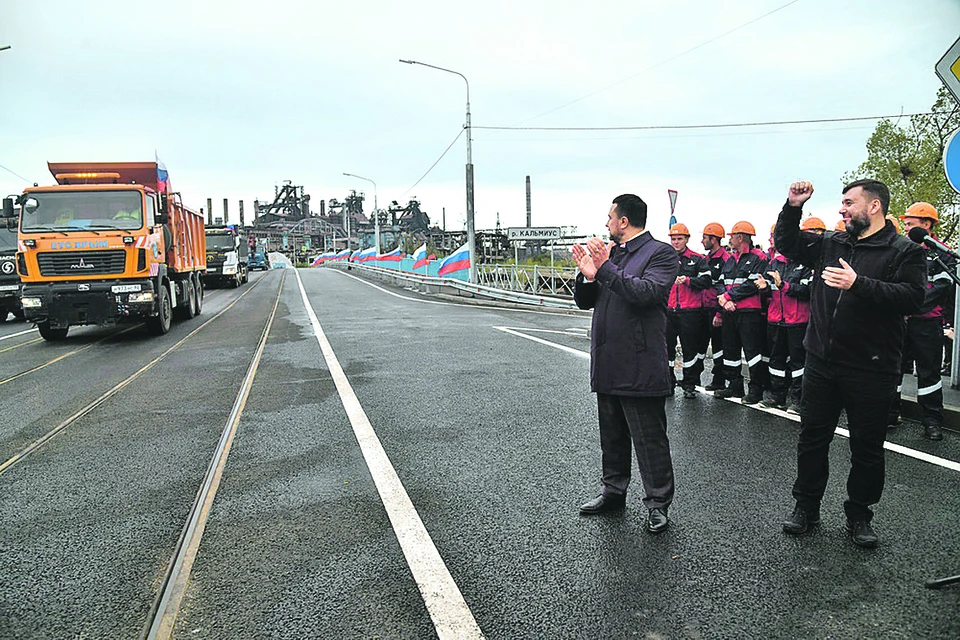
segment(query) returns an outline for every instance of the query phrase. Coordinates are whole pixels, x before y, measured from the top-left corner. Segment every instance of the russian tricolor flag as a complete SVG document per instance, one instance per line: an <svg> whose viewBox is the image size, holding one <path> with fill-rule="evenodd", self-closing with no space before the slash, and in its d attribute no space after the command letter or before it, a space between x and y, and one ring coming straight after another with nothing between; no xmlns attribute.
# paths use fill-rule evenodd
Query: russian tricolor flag
<svg viewBox="0 0 960 640"><path fill-rule="evenodd" d="M162 194L167 192L169 182L168 171L163 162L159 158L155 149L155 158L157 166L157 192Z"/></svg>
<svg viewBox="0 0 960 640"><path fill-rule="evenodd" d="M450 255L443 259L440 264L438 274L441 277L452 273L464 270L469 270L470 266L470 258L468 245L464 244Z"/></svg>
<svg viewBox="0 0 960 640"><path fill-rule="evenodd" d="M427 246L426 243L417 248L413 255L414 264L412 268L415 270L427 266Z"/></svg>
<svg viewBox="0 0 960 640"><path fill-rule="evenodd" d="M381 261L393 261L397 262L401 261L404 256L401 250L399 245L395 249L385 254L380 254L376 256L376 260Z"/></svg>
<svg viewBox="0 0 960 640"><path fill-rule="evenodd" d="M351 253L349 249L345 249L337 253L334 259L338 261L341 261L349 259Z"/></svg>
<svg viewBox="0 0 960 640"><path fill-rule="evenodd" d="M375 246L367 249L360 252L356 260L356 261L360 263L364 263L373 260L375 260L377 255Z"/></svg>

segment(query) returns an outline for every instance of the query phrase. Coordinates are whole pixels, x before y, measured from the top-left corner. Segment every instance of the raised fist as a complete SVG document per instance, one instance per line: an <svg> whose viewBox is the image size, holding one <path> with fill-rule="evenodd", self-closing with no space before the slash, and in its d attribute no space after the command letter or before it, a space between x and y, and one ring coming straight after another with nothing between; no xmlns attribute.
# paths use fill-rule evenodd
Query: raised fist
<svg viewBox="0 0 960 640"><path fill-rule="evenodd" d="M812 183L805 181L798 181L791 184L788 193L788 202L791 206L800 207L812 196L814 190Z"/></svg>

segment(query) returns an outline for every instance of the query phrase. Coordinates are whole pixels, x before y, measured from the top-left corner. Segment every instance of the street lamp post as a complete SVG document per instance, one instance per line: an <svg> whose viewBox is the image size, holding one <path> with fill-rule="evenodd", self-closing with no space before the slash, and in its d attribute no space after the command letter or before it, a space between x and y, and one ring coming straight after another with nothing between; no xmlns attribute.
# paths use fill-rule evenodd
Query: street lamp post
<svg viewBox="0 0 960 640"><path fill-rule="evenodd" d="M412 60L400 60L401 63L423 66L458 75L466 82L466 121L465 125L467 161L466 168L466 211L467 241L470 260L469 279L470 283L477 283L474 211L474 169L472 161L471 118L469 92L469 82L463 74L452 70Z"/></svg>
<svg viewBox="0 0 960 640"><path fill-rule="evenodd" d="M375 236L375 246L377 254L381 254L380 238L379 215L377 201L377 190L376 183L371 179L354 174L344 172L343 175L356 178L367 181L373 184L374 188L374 206Z"/></svg>
<svg viewBox="0 0 960 640"><path fill-rule="evenodd" d="M2 51L7 50L11 48L11 45L6 45L4 46L0 46L0 51Z"/></svg>

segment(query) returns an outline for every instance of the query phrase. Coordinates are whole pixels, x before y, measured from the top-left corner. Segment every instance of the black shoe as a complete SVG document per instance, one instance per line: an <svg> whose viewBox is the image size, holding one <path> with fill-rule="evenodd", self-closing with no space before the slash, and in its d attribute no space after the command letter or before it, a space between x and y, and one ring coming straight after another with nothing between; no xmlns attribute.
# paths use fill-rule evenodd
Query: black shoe
<svg viewBox="0 0 960 640"><path fill-rule="evenodd" d="M800 405L797 403L789 403L786 410L788 414L796 415L800 415Z"/></svg>
<svg viewBox="0 0 960 640"><path fill-rule="evenodd" d="M757 404L761 402L762 398L762 392L758 391L751 391L744 395L741 400L742 404L749 405Z"/></svg>
<svg viewBox="0 0 960 640"><path fill-rule="evenodd" d="M924 425L924 437L930 440L935 441L939 441L943 439L943 435L942 433L941 426L936 424L931 425Z"/></svg>
<svg viewBox="0 0 960 640"><path fill-rule="evenodd" d="M788 409L785 402L777 399L777 398L771 395L764 398L760 401L760 405L766 408L778 409L784 411ZM746 397L743 402L746 403Z"/></svg>
<svg viewBox="0 0 960 640"><path fill-rule="evenodd" d="M869 522L865 520L859 520L853 521L847 518L846 527L847 531L850 533L855 544L865 548L875 548L878 544L878 537L872 529Z"/></svg>
<svg viewBox="0 0 960 640"><path fill-rule="evenodd" d="M646 525L646 530L652 534L657 534L661 533L667 529L669 525L669 521L666 513L666 509L657 508L649 509Z"/></svg>
<svg viewBox="0 0 960 640"><path fill-rule="evenodd" d="M697 391L693 388L684 388L683 390L683 394L684 398L695 398L697 395Z"/></svg>
<svg viewBox="0 0 960 640"><path fill-rule="evenodd" d="M785 533L792 535L800 535L806 533L810 528L820 524L820 518L819 509L809 512L804 511L800 506L797 506L790 517L782 523L782 528Z"/></svg>
<svg viewBox="0 0 960 640"><path fill-rule="evenodd" d="M710 384L705 387L705 391L716 391L721 390L725 388L725 382L721 379L714 379Z"/></svg>
<svg viewBox="0 0 960 640"><path fill-rule="evenodd" d="M580 515L592 515L621 510L625 508L625 495L611 494L601 494L594 499L580 506Z"/></svg>
<svg viewBox="0 0 960 640"><path fill-rule="evenodd" d="M714 392L714 396L718 398L731 398L744 396L744 390L742 382L738 384L732 383L729 387Z"/></svg>

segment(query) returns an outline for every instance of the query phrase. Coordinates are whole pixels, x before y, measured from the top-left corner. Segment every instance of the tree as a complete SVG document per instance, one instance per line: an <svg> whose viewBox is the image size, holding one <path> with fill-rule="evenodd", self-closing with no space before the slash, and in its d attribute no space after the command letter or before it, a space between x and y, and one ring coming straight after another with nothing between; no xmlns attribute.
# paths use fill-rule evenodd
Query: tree
<svg viewBox="0 0 960 640"><path fill-rule="evenodd" d="M912 116L906 124L889 120L881 120L867 142L867 159L855 170L844 175L845 184L860 178L876 178L889 186L891 194L890 213L900 216L913 202L924 201L933 204L939 212L940 220L938 235L947 242L956 235L960 221L960 195L951 188L944 174L943 155L946 143L952 133L960 127L960 107L946 88L941 87L930 113Z"/></svg>

